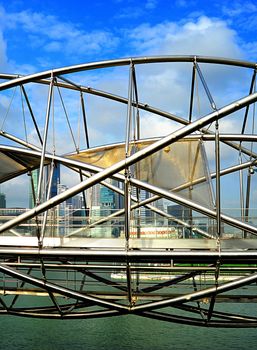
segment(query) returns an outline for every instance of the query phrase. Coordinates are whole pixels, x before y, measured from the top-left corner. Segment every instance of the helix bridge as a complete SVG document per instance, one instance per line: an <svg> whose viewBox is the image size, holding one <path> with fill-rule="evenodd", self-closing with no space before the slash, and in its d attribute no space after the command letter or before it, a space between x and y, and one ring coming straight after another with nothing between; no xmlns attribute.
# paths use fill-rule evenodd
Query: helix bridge
<svg viewBox="0 0 257 350"><path fill-rule="evenodd" d="M18 205L0 209L0 314L40 318L67 319L110 317L132 314L159 320L206 327L257 327L257 214L256 169L257 161L255 113L256 93L256 63L233 59L198 56L154 56L116 59L82 64L25 75L0 73L0 192L11 193ZM31 204L23 208L17 203L23 191L27 196L30 187ZM56 185L55 170L60 169L61 179ZM81 203L75 207L75 199Z"/></svg>

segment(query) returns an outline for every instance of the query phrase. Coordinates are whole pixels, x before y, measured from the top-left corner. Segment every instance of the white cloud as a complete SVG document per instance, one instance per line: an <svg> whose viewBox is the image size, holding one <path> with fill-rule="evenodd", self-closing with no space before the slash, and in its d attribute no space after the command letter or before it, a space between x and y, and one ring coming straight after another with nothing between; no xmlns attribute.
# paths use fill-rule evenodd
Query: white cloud
<svg viewBox="0 0 257 350"><path fill-rule="evenodd" d="M241 57L242 53L237 42L236 33L229 28L226 22L201 16L198 20L181 23L165 22L152 26L145 24L134 29L130 35L130 43L133 48L137 47L138 55L157 54L200 54L209 55L235 57ZM192 65L157 64L136 67L140 101L186 118L188 114ZM61 50L61 43L59 39L65 38L67 31L66 47L62 50L75 51L79 43L74 38L80 37L79 46L88 48L92 51L101 49L101 43L108 41L108 33L100 32L82 33L74 24L62 23L55 17L24 11L15 16L11 13L10 22L13 26L20 24L26 30L33 32L32 36L43 40L44 36L50 39L44 48L50 52ZM103 143L112 141L112 135L116 142L118 134L123 140L125 133L123 129L125 124L126 108L103 102L98 98L89 98L89 126L95 142ZM211 87L211 91L220 108L225 102L224 87L231 93L225 95L229 103L234 97L233 87L242 84L242 77L238 71L235 75L233 69L229 73L223 72L221 81L220 67L216 66L209 69L202 68L207 82ZM124 70L115 69L87 78L82 82L87 85L127 96L128 81L127 66ZM201 102L201 114L209 111L209 104L203 91L203 98ZM156 130L163 128L166 134L167 120L159 124ZM69 97L68 103L74 110L73 97ZM41 39L38 35L41 29L43 33ZM43 98L40 91L37 98ZM223 93L219 93L221 86ZM33 27L32 22L38 25ZM40 108L35 104L36 108Z"/></svg>
<svg viewBox="0 0 257 350"><path fill-rule="evenodd" d="M220 56L230 58L242 58L244 55L242 50L238 41L237 33L228 26L227 22L202 16L200 18L181 23L165 22L152 26L149 24L143 24L136 28L130 33L131 45L137 50L137 54L141 56L154 55L189 55ZM179 115L186 118L188 114L190 90L192 64L180 64L157 64L146 67L140 66L136 67L136 71L139 72L138 82L140 90L139 94L142 102L155 105L160 108ZM250 82L249 72L240 68L218 65L213 65L199 64L207 84L216 103L218 108L230 103L248 93ZM209 101L198 76L196 87L195 106L195 113L197 117L211 112ZM200 114L197 113L198 105L199 105Z"/></svg>
<svg viewBox="0 0 257 350"><path fill-rule="evenodd" d="M80 55L86 56L93 53L104 51L109 52L118 45L118 39L111 31L105 30L88 30L82 29L80 25L69 22L63 22L55 16L50 15L46 15L28 10L19 12L7 13L2 6L0 9L0 19L2 23L2 27L7 30L19 30L20 34L24 33L24 35L28 40L24 40L24 44L34 48L39 48L48 52L56 52L68 55L73 54L74 58Z"/></svg>
<svg viewBox="0 0 257 350"><path fill-rule="evenodd" d="M107 51L117 45L118 40L126 42L129 54L133 51L133 56L187 54L211 56L226 56L232 58L243 58L243 53L238 43L237 35L225 21L204 17L182 23L164 22L156 25L144 24L137 27L125 37L116 38L110 31L92 31L88 33L72 23L63 23L55 17L25 11L17 14L9 14L9 28L19 26L27 34L35 48L41 46L49 53L54 52L72 53L82 55L91 52ZM192 64L157 64L136 66L136 70L140 101L186 118L188 114ZM91 145L99 145L117 141L123 141L125 137L126 106L106 101L96 97L87 97L86 104ZM237 89L244 84L249 90L249 83L238 70L233 69L221 72L221 66L214 66L210 69L200 65L215 100L220 108L225 103L240 97ZM86 77L77 75L79 81L86 85L113 92L127 97L128 87L128 68L124 67L111 70L102 70ZM164 136L181 126L177 123L140 111L142 137ZM44 120L47 92L46 88L44 100L42 90L37 88L37 92L30 94L34 100L33 106L36 110L36 115L38 119ZM56 143L59 151L71 151L72 144L60 129L56 128L57 132ZM240 130L238 122L233 119L221 121L221 127L223 131ZM206 95L201 88L200 100L201 104L201 116L210 110ZM69 95L64 98L68 110L73 110L71 117L76 114L74 106L78 104L74 97ZM8 63L6 52L6 41L0 35L0 49L2 53L3 65ZM64 115L60 108L55 107L56 121L60 126ZM144 4L152 7L157 4L153 1L149 1ZM65 172L63 181L70 185L68 176ZM49 145L53 141L49 136ZM198 117L195 110L194 118ZM35 135L31 133L32 141ZM230 156L224 152L223 156Z"/></svg>
<svg viewBox="0 0 257 350"><path fill-rule="evenodd" d="M60 51L62 47L61 42L57 41L54 41L50 42L51 43L45 45L44 48L47 51L52 52L56 52Z"/></svg>
<svg viewBox="0 0 257 350"><path fill-rule="evenodd" d="M175 6L182 7L186 7L187 5L187 1L185 0L176 0L175 4L177 5Z"/></svg>
<svg viewBox="0 0 257 350"><path fill-rule="evenodd" d="M141 117L141 138L161 137L165 136L174 131L179 127L173 122L167 119L144 113Z"/></svg>
<svg viewBox="0 0 257 350"><path fill-rule="evenodd" d="M246 42L250 37L255 38L256 29L257 23L257 7L256 2L250 1L243 1L239 0L235 1L229 3L229 6L223 5L221 8L222 13L228 18L236 29L242 33L242 35L246 35ZM251 60L253 56L249 56ZM241 43L244 45L244 42ZM253 58L256 59L256 56Z"/></svg>
<svg viewBox="0 0 257 350"><path fill-rule="evenodd" d="M246 53L247 51L247 55L252 61L256 61L257 53L257 41L251 41L253 42L248 42L243 44L242 47L245 51Z"/></svg>
<svg viewBox="0 0 257 350"><path fill-rule="evenodd" d="M121 8L119 9L115 16L116 19L136 19L145 17L150 12L154 10L155 10L158 5L158 0L146 0L140 2L140 5L137 3L132 6L128 6L130 2L126 1L124 3L126 4Z"/></svg>
<svg viewBox="0 0 257 350"><path fill-rule="evenodd" d="M0 30L0 69L5 72L8 66L7 49L7 44L3 36L1 29Z"/></svg>
<svg viewBox="0 0 257 350"><path fill-rule="evenodd" d="M145 6L145 8L151 10L156 8L157 4L157 0L147 0Z"/></svg>
<svg viewBox="0 0 257 350"><path fill-rule="evenodd" d="M237 17L243 14L252 14L252 13L257 11L257 7L256 4L251 1L234 1L229 3L229 6L223 5L222 8L223 13L231 17Z"/></svg>
<svg viewBox="0 0 257 350"><path fill-rule="evenodd" d="M144 52L144 54L172 54L203 55L230 57L239 58L243 55L237 43L237 38L235 30L230 29L226 22L216 19L212 19L205 16L202 16L194 21L190 21L185 23L165 22L152 26L148 24L143 24L131 32L130 36L133 47L138 51Z"/></svg>

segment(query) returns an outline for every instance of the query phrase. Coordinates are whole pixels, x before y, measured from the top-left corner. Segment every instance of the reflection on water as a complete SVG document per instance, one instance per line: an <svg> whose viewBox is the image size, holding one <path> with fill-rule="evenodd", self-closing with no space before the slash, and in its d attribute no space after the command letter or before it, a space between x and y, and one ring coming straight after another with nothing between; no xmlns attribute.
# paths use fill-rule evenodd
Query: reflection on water
<svg viewBox="0 0 257 350"><path fill-rule="evenodd" d="M52 350L105 349L111 350L134 349L146 350L183 349L198 350L203 349L207 350L226 349L238 349L242 350L246 349L255 348L257 337L257 329L221 329L203 328L181 325L143 318L136 316L122 316L102 319L80 320L67 320L63 321L22 318L10 316L0 316L0 329L1 335L0 349L17 350L23 349L30 350ZM236 305L233 306L233 311L243 312L245 308L253 308L252 304ZM225 307L231 311L232 304Z"/></svg>

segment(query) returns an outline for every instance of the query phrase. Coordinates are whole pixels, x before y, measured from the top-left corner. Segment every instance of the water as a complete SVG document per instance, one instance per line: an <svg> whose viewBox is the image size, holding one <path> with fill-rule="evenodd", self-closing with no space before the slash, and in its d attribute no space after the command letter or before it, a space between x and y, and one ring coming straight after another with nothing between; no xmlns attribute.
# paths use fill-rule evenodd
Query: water
<svg viewBox="0 0 257 350"><path fill-rule="evenodd" d="M23 318L11 316L0 316L0 330L1 334L0 349L7 350L76 350L82 349L95 350L125 350L129 349L152 350L164 350L169 349L182 350L186 349L195 350L239 349L241 350L255 348L257 340L257 329L223 329L201 328L148 319L131 315L108 318L84 320L50 320Z"/></svg>

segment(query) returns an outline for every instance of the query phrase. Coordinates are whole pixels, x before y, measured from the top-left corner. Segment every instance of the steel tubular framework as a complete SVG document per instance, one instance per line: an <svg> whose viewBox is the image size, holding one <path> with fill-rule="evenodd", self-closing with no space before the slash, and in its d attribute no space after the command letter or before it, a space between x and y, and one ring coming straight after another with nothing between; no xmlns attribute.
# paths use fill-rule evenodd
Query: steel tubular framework
<svg viewBox="0 0 257 350"><path fill-rule="evenodd" d="M4 315L64 319L107 317L131 314L171 322L208 327L257 327L257 316L250 305L257 302L257 218L254 214L255 176L257 158L255 126L256 80L256 63L222 58L195 56L158 56L150 57L129 58L89 63L56 69L25 76L0 73L0 92L2 99L0 113L0 181L4 185L10 183L15 192L17 178L29 174L34 205L28 210L0 209L0 313ZM115 104L124 129L117 129L120 141L95 147L93 126L96 119L99 129L108 111L99 104L90 108L90 97ZM101 78L107 69L110 79L115 76L116 69L124 69L126 76L121 74L127 97L84 84L93 72ZM63 172L80 179L69 188L51 195L54 184L54 171L60 165ZM94 216L93 194L98 192L98 203L103 188L119 203L111 212L107 198L101 202L100 215ZM164 136L154 135L145 138L145 130L153 117L158 118ZM67 213L68 203L78 195L82 200L79 219ZM184 84L180 112L176 113L176 80L178 76ZM163 89L155 83L160 75L170 95L163 109L157 103L162 100ZM223 203L232 196L231 185L238 201L234 210L227 211ZM75 136L74 121L76 98L79 102L79 137ZM73 147L65 154L69 142L63 134L64 123ZM142 101L140 96L152 96L157 106ZM16 89L20 89L20 102L15 99ZM25 131L21 131L19 118L23 119ZM13 119L20 127L12 128ZM171 125L170 132L165 130L165 125ZM22 104L22 112L18 108L18 103Z"/></svg>

